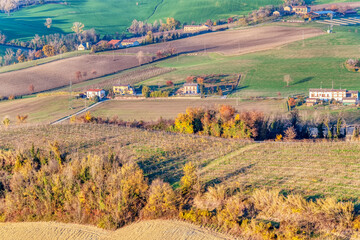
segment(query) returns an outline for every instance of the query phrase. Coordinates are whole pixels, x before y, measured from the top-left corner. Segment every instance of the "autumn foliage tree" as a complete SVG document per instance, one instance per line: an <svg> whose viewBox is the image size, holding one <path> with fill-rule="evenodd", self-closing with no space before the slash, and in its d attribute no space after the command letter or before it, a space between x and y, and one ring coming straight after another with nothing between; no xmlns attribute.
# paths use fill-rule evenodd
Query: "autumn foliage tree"
<svg viewBox="0 0 360 240"><path fill-rule="evenodd" d="M44 45L42 49L43 53L48 57L56 55L55 54L55 48L53 46L49 45Z"/></svg>
<svg viewBox="0 0 360 240"><path fill-rule="evenodd" d="M43 51L41 50L39 50L35 52L35 57L38 59L43 57Z"/></svg>
<svg viewBox="0 0 360 240"><path fill-rule="evenodd" d="M199 180L197 174L196 166L191 162L187 162L189 163L186 163L183 169L184 173L184 175L181 179L180 183L181 191L183 197L187 198L191 196L194 196L197 190L199 190Z"/></svg>
<svg viewBox="0 0 360 240"><path fill-rule="evenodd" d="M170 80L169 79L166 83L167 86L173 86L175 84Z"/></svg>
<svg viewBox="0 0 360 240"><path fill-rule="evenodd" d="M155 219L157 218L174 216L177 212L176 203L176 197L175 193L170 185L171 184L166 183L159 179L155 179L152 183L149 190L149 195L147 199L147 203L143 210L141 214L143 218Z"/></svg>

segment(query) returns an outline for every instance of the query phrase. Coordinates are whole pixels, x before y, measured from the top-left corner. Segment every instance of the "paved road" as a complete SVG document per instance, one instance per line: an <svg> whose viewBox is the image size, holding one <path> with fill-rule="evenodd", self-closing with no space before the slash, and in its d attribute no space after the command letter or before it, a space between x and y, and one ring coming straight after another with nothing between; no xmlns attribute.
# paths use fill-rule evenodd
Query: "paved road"
<svg viewBox="0 0 360 240"><path fill-rule="evenodd" d="M88 111L89 110L95 107L96 106L97 106L108 100L109 99L104 99L106 100L103 100L90 106L79 111L71 115L67 116L55 121L50 123L50 125L53 125L58 124L64 121L68 120L72 117Z"/></svg>

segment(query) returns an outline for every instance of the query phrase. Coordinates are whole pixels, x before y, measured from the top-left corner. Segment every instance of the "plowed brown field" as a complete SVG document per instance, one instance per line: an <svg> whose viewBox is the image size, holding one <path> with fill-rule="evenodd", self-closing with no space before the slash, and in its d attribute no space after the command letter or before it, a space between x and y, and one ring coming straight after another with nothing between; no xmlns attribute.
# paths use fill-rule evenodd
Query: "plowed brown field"
<svg viewBox="0 0 360 240"><path fill-rule="evenodd" d="M24 223L4 223L0 224L0 238L10 240L51 240L55 239L60 240L65 240L70 239L75 240L79 239L84 240L92 239L95 240L99 239L114 240L160 240L164 239L169 240L181 240L185 239L190 240L222 240L231 239L230 237L204 229L188 223L176 221L156 220L144 221L127 226L116 231L106 231L95 227L73 224L67 224L51 222L49 223L42 222Z"/></svg>

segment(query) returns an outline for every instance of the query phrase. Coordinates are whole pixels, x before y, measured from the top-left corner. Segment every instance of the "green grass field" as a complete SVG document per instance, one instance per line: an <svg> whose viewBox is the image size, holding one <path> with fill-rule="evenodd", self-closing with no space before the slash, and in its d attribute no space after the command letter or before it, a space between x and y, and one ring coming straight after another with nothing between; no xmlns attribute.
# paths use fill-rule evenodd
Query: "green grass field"
<svg viewBox="0 0 360 240"><path fill-rule="evenodd" d="M85 24L86 29L95 28L101 35L125 32L130 25L133 19L151 22L161 19L165 20L168 17L173 17L179 20L183 23L200 22L204 22L208 19L224 19L231 16L245 14L262 6L271 5L278 5L283 2L280 0L242 0L238 1L234 0L201 0L197 1L185 0L180 1L174 0L144 0L140 1L130 0L109 0L105 1L93 0L70 0L63 4L49 4L34 6L23 8L8 15L4 13L0 14L0 30L7 35L9 39L31 39L35 34L42 35L46 35L56 33L70 33L71 29L72 23L78 21ZM53 18L53 26L48 30L44 25L46 18ZM317 0L316 4L335 2L340 1L328 0Z"/></svg>

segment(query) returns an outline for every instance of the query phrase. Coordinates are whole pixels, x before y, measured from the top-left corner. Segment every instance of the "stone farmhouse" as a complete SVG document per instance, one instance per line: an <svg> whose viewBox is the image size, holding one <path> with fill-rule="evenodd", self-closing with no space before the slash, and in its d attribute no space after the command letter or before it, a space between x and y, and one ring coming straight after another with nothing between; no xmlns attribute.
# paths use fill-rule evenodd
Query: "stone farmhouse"
<svg viewBox="0 0 360 240"><path fill-rule="evenodd" d="M188 95L196 95L200 93L200 91L199 84L195 83L185 83L183 86L183 94Z"/></svg>
<svg viewBox="0 0 360 240"><path fill-rule="evenodd" d="M311 12L311 8L307 6L293 6L292 8L295 13L295 14L302 15L309 14L307 13Z"/></svg>
<svg viewBox="0 0 360 240"><path fill-rule="evenodd" d="M135 92L134 88L129 85L120 85L116 86L113 86L113 91L115 94L126 95L134 95L135 93Z"/></svg>
<svg viewBox="0 0 360 240"><path fill-rule="evenodd" d="M321 101L326 101L335 100L344 104L345 105L354 105L358 104L359 98L359 92L357 91L349 91L345 89L324 89L320 88L322 89L309 89L309 97L306 101L307 105L314 105Z"/></svg>
<svg viewBox="0 0 360 240"><path fill-rule="evenodd" d="M112 40L107 43L107 44L112 47L114 48L118 48L121 47L121 40Z"/></svg>
<svg viewBox="0 0 360 240"><path fill-rule="evenodd" d="M138 46L140 45L141 41L142 40L136 39L125 39L121 42L121 46L123 47Z"/></svg>

